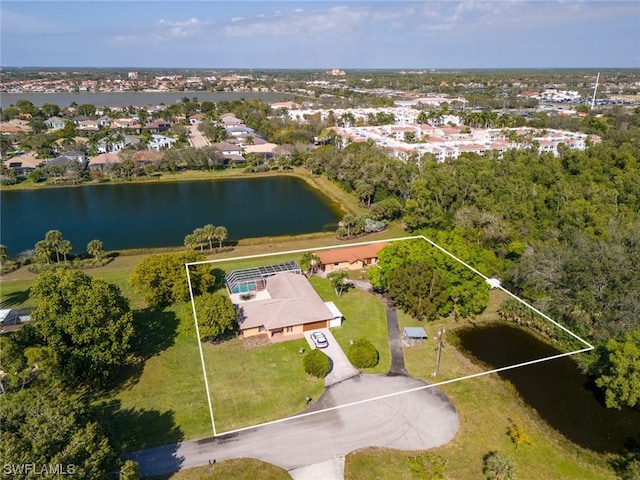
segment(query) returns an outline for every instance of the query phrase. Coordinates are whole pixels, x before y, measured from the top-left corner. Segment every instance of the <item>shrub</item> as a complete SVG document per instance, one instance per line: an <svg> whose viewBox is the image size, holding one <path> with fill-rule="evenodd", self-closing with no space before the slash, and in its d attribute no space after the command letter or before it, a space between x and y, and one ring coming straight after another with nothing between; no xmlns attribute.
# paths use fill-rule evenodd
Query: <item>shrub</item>
<svg viewBox="0 0 640 480"><path fill-rule="evenodd" d="M347 355L351 363L357 368L370 368L376 366L379 360L379 354L376 348L366 339L357 339L350 347Z"/></svg>
<svg viewBox="0 0 640 480"><path fill-rule="evenodd" d="M515 463L512 458L500 452L492 451L484 457L484 467L483 471L489 480L515 480Z"/></svg>
<svg viewBox="0 0 640 480"><path fill-rule="evenodd" d="M328 356L318 349L314 349L305 355L303 362L305 372L318 378L324 378L329 372L331 368L330 360Z"/></svg>

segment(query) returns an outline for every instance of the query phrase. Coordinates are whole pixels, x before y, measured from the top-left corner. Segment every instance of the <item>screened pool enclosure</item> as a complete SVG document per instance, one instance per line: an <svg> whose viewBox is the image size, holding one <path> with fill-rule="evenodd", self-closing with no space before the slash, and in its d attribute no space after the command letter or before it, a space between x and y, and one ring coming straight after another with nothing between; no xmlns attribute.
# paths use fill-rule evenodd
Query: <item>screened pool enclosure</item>
<svg viewBox="0 0 640 480"><path fill-rule="evenodd" d="M289 261L272 265L240 270L236 270L228 274L225 278L227 287L230 294L243 294L265 290L266 285L266 278L275 274L285 272L301 274L301 267L294 261Z"/></svg>

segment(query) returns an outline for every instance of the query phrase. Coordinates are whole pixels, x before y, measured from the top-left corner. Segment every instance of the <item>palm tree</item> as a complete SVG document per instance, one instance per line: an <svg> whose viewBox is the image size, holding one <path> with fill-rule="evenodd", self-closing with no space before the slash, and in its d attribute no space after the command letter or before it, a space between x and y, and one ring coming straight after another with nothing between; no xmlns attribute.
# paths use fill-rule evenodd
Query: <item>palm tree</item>
<svg viewBox="0 0 640 480"><path fill-rule="evenodd" d="M345 227L347 231L347 237L351 237L351 229L355 224L356 217L352 214L346 214L343 218L341 223L343 227Z"/></svg>
<svg viewBox="0 0 640 480"><path fill-rule="evenodd" d="M319 263L319 258L315 253L311 252L305 252L301 258L300 265L303 271L308 274L313 270L314 266Z"/></svg>
<svg viewBox="0 0 640 480"><path fill-rule="evenodd" d="M60 262L60 245L63 240L62 233L58 230L51 230L46 233L45 238L45 242L54 250L56 254L56 258L58 263Z"/></svg>
<svg viewBox="0 0 640 480"><path fill-rule="evenodd" d="M515 463L512 458L502 453L494 451L485 456L484 463L484 472L490 480L515 480Z"/></svg>
<svg viewBox="0 0 640 480"><path fill-rule="evenodd" d="M198 242L194 234L189 234L185 236L184 240L184 244L188 249L193 250L198 244Z"/></svg>
<svg viewBox="0 0 640 480"><path fill-rule="evenodd" d="M35 252L37 260L45 260L48 265L50 262L51 250L49 245L46 240L40 240L35 245Z"/></svg>
<svg viewBox="0 0 640 480"><path fill-rule="evenodd" d="M420 111L417 116L416 119L416 123L423 124L424 124L428 123L429 117L425 111Z"/></svg>
<svg viewBox="0 0 640 480"><path fill-rule="evenodd" d="M0 268L3 261L8 258L7 247L4 245L0 244Z"/></svg>
<svg viewBox="0 0 640 480"><path fill-rule="evenodd" d="M72 250L72 245L70 241L68 240L62 240L58 249L61 254L63 255L65 264L67 263L67 254L69 254Z"/></svg>
<svg viewBox="0 0 640 480"><path fill-rule="evenodd" d="M208 224L203 227L203 233L205 237L209 243L209 249L213 251L212 242L213 238L216 238L215 234L216 232L216 228L213 224Z"/></svg>
<svg viewBox="0 0 640 480"><path fill-rule="evenodd" d="M219 242L219 249L223 248L222 247L223 241L227 238L228 234L228 233L227 229L223 226L219 226L215 228L215 238L217 238Z"/></svg>
<svg viewBox="0 0 640 480"><path fill-rule="evenodd" d="M100 240L94 239L89 242L87 246L87 252L91 255L97 260L100 261L102 256L104 252L103 248L103 244Z"/></svg>
<svg viewBox="0 0 640 480"><path fill-rule="evenodd" d="M200 247L200 250L203 251L204 249L204 243L206 239L206 236L203 228L195 228L192 234L193 235L195 240Z"/></svg>

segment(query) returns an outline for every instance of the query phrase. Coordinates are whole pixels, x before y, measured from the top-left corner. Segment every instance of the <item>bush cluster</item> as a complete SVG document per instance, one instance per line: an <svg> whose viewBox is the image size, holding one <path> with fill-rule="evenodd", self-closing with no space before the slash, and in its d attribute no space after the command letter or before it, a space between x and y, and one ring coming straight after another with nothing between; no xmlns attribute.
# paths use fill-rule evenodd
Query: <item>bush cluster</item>
<svg viewBox="0 0 640 480"><path fill-rule="evenodd" d="M347 355L350 362L357 368L370 368L376 366L379 361L379 353L375 347L366 339L357 339L350 347Z"/></svg>
<svg viewBox="0 0 640 480"><path fill-rule="evenodd" d="M303 362L305 372L318 378L324 378L329 372L331 368L330 360L328 356L318 349L314 349L305 355Z"/></svg>

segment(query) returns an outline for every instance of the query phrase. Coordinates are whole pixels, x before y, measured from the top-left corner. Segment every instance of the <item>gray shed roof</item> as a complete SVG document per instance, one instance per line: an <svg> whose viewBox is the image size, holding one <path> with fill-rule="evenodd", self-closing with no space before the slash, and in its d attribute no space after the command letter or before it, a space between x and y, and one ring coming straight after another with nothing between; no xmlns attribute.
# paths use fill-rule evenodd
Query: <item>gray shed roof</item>
<svg viewBox="0 0 640 480"><path fill-rule="evenodd" d="M428 337L423 327L404 327L404 335L409 338L415 338L424 339L428 338Z"/></svg>

